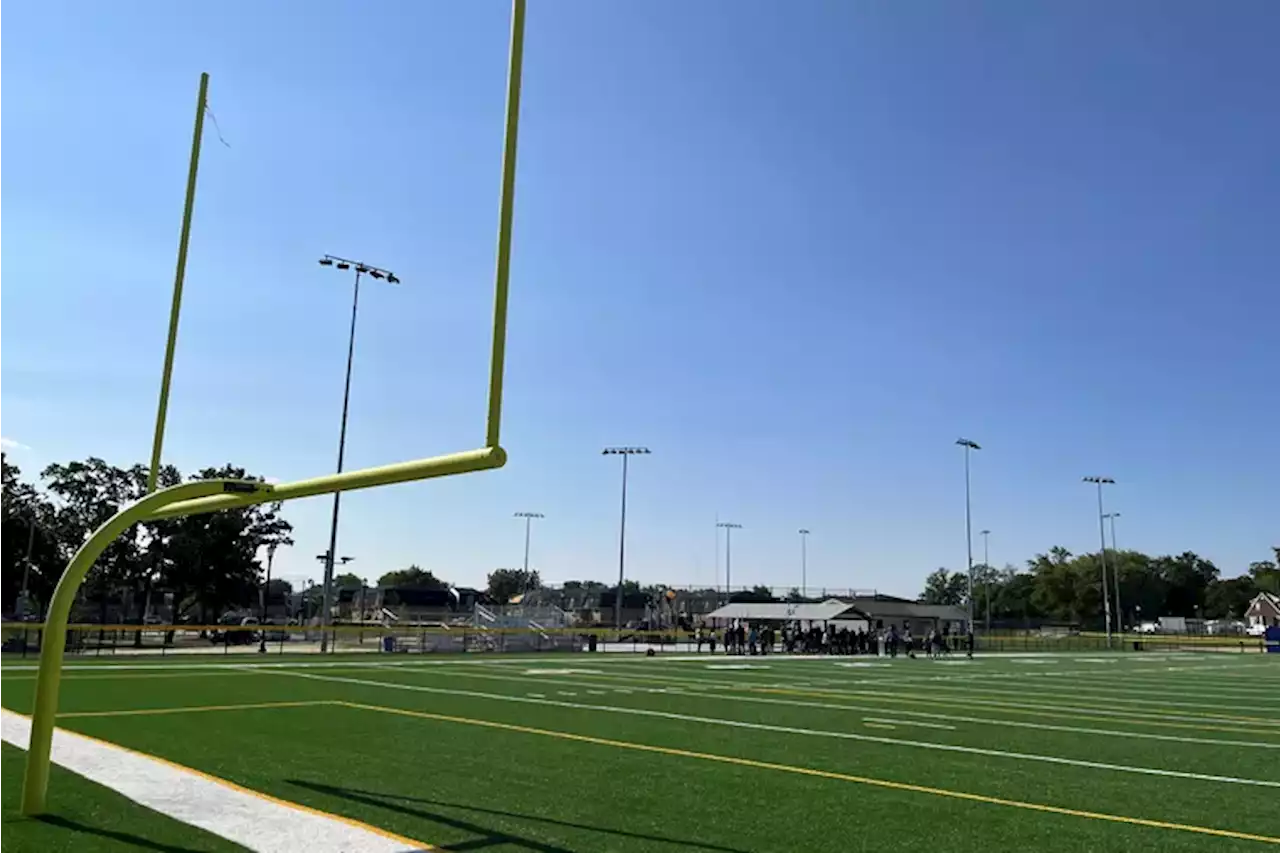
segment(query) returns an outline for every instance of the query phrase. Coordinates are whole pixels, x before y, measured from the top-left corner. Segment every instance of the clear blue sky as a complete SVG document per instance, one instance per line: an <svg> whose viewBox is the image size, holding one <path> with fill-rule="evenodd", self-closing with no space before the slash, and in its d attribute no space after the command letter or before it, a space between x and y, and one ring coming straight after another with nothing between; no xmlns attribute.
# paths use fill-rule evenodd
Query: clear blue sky
<svg viewBox="0 0 1280 853"><path fill-rule="evenodd" d="M1280 4L1268 0L1100 2L532 3L528 17L504 439L511 461L502 471L347 495L339 549L368 578L414 561L460 584L521 561L523 530L513 511L539 510L532 560L548 580L616 575L619 465L601 446L645 443L655 452L631 466L628 573L646 582L713 584L715 514L745 525L734 537L734 582L797 583L800 526L811 528L809 583L916 594L931 568L964 566L962 434L984 444L974 459L974 529L992 528L992 563L1018 562L1057 543L1079 552L1097 547L1094 495L1081 475L1111 474L1120 545L1160 553L1197 550L1234 575L1280 540L1280 342L1280 230ZM369 466L482 445L508 17L505 2L48 3L7 5L3 35L4 172L3 431L11 459L27 470L93 453L123 465L148 458L198 73L212 73L210 103L229 148L207 127L165 458L185 470L231 461L282 481L328 472L334 463L351 280L314 263L326 251L392 268L405 284L363 290L347 467ZM287 505L298 545L276 559L283 576L316 575L327 537L328 498Z"/></svg>

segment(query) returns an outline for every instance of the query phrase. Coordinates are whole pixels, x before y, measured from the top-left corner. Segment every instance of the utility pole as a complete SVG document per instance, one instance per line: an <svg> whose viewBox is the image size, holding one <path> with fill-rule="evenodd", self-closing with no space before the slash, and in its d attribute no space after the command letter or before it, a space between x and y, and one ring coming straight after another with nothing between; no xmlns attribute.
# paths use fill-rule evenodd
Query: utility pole
<svg viewBox="0 0 1280 853"><path fill-rule="evenodd" d="M803 528L798 531L801 538L801 560L802 582L800 589L802 599L806 597L807 581L807 539L811 531Z"/></svg>
<svg viewBox="0 0 1280 853"><path fill-rule="evenodd" d="M733 529L741 529L743 525L731 522L724 521L717 522L717 526L725 529L726 591L726 604L731 598L731 533Z"/></svg>
<svg viewBox="0 0 1280 853"><path fill-rule="evenodd" d="M1123 612L1120 593L1119 564L1119 553L1116 541L1116 534L1115 519L1122 514L1118 512L1105 513L1105 518L1109 519L1111 532L1112 550L1115 564L1112 568L1112 576L1114 588L1114 596L1117 634L1123 638Z"/></svg>
<svg viewBox="0 0 1280 853"><path fill-rule="evenodd" d="M985 630L990 633L991 625L991 566L989 560L989 537L991 532L988 528L978 531L983 538L984 560L983 558L984 572L985 614Z"/></svg>

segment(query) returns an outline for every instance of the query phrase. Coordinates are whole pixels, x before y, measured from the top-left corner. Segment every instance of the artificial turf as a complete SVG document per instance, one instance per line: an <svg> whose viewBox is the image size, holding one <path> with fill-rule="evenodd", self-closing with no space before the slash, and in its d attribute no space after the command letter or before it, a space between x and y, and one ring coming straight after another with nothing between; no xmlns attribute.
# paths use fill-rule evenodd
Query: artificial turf
<svg viewBox="0 0 1280 853"><path fill-rule="evenodd" d="M271 795L360 820L436 846L491 850L881 850L890 845L933 850L1246 850L1280 844L1280 662L1259 655L1202 654L982 657L973 662L842 658L647 658L613 654L478 658L359 657L214 667L196 660L89 662L65 673L58 725L169 759ZM4 850L46 850L59 826L11 821L22 754L5 748ZM51 783L54 812L87 825L123 814L83 805L118 796L60 772ZM130 833L178 832L189 849L209 849L209 837L128 803ZM3 670L4 707L29 712L33 673L10 664ZM79 834L74 849L119 849L117 838ZM99 712L203 707L224 710L108 715ZM1257 836L1249 840L1196 832L1197 827ZM324 704L226 709L230 706L299 702ZM98 793L64 799L72 784Z"/></svg>

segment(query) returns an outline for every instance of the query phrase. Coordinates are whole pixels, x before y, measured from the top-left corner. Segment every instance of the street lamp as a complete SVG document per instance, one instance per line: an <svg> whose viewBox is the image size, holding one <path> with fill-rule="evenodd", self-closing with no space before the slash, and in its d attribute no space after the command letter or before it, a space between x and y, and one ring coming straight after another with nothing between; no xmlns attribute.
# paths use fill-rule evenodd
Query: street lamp
<svg viewBox="0 0 1280 853"><path fill-rule="evenodd" d="M1112 643L1110 594L1107 581L1106 546L1103 506L1103 484L1114 484L1115 480L1109 477L1097 476L1087 476L1082 478L1083 482L1095 484L1097 489L1098 515L1101 547L1100 554L1105 627L1107 644L1110 649Z"/></svg>
<svg viewBox="0 0 1280 853"><path fill-rule="evenodd" d="M717 522L717 527L725 529L726 540L725 545L726 573L726 604L731 600L731 533L733 529L741 529L743 525L727 521Z"/></svg>
<svg viewBox="0 0 1280 853"><path fill-rule="evenodd" d="M1104 518L1109 519L1110 523L1111 536L1113 556L1115 557L1115 564L1112 570L1112 574L1114 589L1117 633L1123 636L1123 613L1120 594L1119 563L1119 554L1116 536L1115 519L1122 515L1118 511L1104 514Z"/></svg>
<svg viewBox="0 0 1280 853"><path fill-rule="evenodd" d="M988 529L984 529L978 532L983 538L984 557L983 561L984 569L985 615L985 628L989 633L991 626L991 568L989 560L989 538L991 531Z"/></svg>
<svg viewBox="0 0 1280 853"><path fill-rule="evenodd" d="M964 447L965 475L965 517L967 552L968 596L968 631L973 632L974 610L973 587L973 568L972 545L971 516L970 459L971 451L980 450L980 446L975 442L966 438L958 438L954 444Z"/></svg>
<svg viewBox="0 0 1280 853"><path fill-rule="evenodd" d="M620 455L622 459L622 478L620 528L619 572L618 583L615 599L615 628L620 638L621 634L622 590L624 581L625 557L626 509L628 460L631 455L647 455L652 452L646 447L624 446L604 448L601 455Z"/></svg>
<svg viewBox="0 0 1280 853"><path fill-rule="evenodd" d="M535 518L541 519L545 517L542 513L536 512L515 512L513 517L525 519L525 533L524 554L523 571L526 594L530 586L529 563L530 537L531 535L531 521Z"/></svg>
<svg viewBox="0 0 1280 853"><path fill-rule="evenodd" d="M384 279L391 284L399 284L401 280L390 271L364 263L326 254L318 261L320 265L342 271L350 270L354 265L355 271L349 340L337 461L337 474L343 471L353 356L361 276L367 274L376 279ZM325 564L322 595L321 638L321 653L327 652L327 629L329 622L331 594L334 567L332 556L336 551L341 491L334 491L328 552L329 557Z"/></svg>
<svg viewBox="0 0 1280 853"><path fill-rule="evenodd" d="M810 534L810 530L801 528L798 532L801 538L801 559L802 583L800 591L802 598L806 597L807 581L807 539Z"/></svg>
<svg viewBox="0 0 1280 853"><path fill-rule="evenodd" d="M279 543L271 542L267 547L267 564L266 577L263 589L260 612L260 640L259 653L266 653L266 632L264 627L267 623L267 603L269 596L274 555Z"/></svg>

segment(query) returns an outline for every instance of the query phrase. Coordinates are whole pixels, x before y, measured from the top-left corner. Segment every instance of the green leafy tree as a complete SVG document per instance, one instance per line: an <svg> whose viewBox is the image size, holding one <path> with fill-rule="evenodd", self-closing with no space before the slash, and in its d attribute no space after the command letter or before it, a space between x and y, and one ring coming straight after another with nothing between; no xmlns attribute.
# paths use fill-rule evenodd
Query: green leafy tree
<svg viewBox="0 0 1280 853"><path fill-rule="evenodd" d="M1258 594L1258 587L1253 577L1248 574L1239 577L1216 581L1209 585L1206 592L1205 616L1209 618L1226 619L1241 619L1251 600Z"/></svg>
<svg viewBox="0 0 1280 853"><path fill-rule="evenodd" d="M938 568L927 576L924 590L919 599L921 602L930 604L959 605L966 601L968 580L964 572L951 572L945 568Z"/></svg>
<svg viewBox="0 0 1280 853"><path fill-rule="evenodd" d="M488 592L498 603L507 603L514 597L526 591L541 588L540 574L536 571L525 572L521 569L498 569L488 574Z"/></svg>
<svg viewBox="0 0 1280 853"><path fill-rule="evenodd" d="M1276 559L1272 561L1258 561L1251 563L1248 569L1248 574L1252 579L1258 590L1268 592L1274 595L1280 595L1280 547L1276 547Z"/></svg>
<svg viewBox="0 0 1280 853"><path fill-rule="evenodd" d="M431 572L416 565L411 565L404 569L388 572L380 577L377 583L380 588L405 587L432 589L444 589L448 587L448 583L438 578ZM357 578L357 588L359 583Z"/></svg>
<svg viewBox="0 0 1280 853"><path fill-rule="evenodd" d="M337 574L333 579L334 589L337 590L350 589L357 590L363 588L364 584L363 580L358 576L353 573L348 573Z"/></svg>

